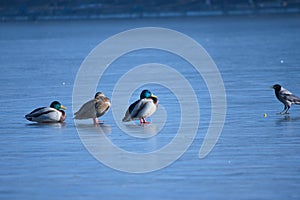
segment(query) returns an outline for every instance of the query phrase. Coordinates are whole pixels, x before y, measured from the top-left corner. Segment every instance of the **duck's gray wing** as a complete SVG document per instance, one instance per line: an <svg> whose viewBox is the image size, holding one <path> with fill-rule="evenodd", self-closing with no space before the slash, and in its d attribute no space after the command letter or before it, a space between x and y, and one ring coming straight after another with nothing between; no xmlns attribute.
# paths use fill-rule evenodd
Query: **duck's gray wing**
<svg viewBox="0 0 300 200"><path fill-rule="evenodd" d="M95 100L93 100L95 99L91 100L82 105L80 109L76 112L73 114L75 115L74 118L77 119L87 119L96 117Z"/></svg>
<svg viewBox="0 0 300 200"><path fill-rule="evenodd" d="M133 110L134 111L136 106L137 106L138 103L139 105L140 100L138 100L136 101L130 105L126 112L124 117L122 121L125 122L132 120L132 119L135 113L136 115L135 111L133 114Z"/></svg>

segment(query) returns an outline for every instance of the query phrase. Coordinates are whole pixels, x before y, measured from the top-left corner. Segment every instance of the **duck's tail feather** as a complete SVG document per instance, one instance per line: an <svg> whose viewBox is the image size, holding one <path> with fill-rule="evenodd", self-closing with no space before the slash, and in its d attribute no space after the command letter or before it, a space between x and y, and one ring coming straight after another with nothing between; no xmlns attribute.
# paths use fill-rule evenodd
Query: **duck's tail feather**
<svg viewBox="0 0 300 200"><path fill-rule="evenodd" d="M27 120L32 121L32 117L28 114L26 114L25 117Z"/></svg>
<svg viewBox="0 0 300 200"><path fill-rule="evenodd" d="M130 112L129 114L129 110L128 109L123 119L121 120L124 122L128 122L132 120L131 117Z"/></svg>

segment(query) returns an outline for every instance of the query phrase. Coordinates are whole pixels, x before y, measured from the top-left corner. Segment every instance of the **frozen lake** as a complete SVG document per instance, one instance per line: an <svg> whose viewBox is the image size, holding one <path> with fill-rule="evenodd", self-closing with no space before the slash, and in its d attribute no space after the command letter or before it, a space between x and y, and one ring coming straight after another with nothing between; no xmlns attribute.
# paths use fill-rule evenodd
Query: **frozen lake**
<svg viewBox="0 0 300 200"><path fill-rule="evenodd" d="M284 107L276 98L270 86L278 82L300 97L300 16L245 17L219 17L159 19L151 19L82 21L1 22L0 37L0 77L1 91L0 106L1 112L0 119L0 199L184 199L300 199L300 106L292 106L289 117L277 115ZM213 149L205 158L199 160L198 153L210 123L211 113L210 95L204 81L186 61L168 52L148 49L127 54L118 59L106 70L97 87L97 91L101 91L111 98L116 83L126 72L134 67L147 63L161 63L172 67L180 72L191 84L199 101L200 121L196 136L191 145L183 155L172 164L156 171L137 174L124 172L113 169L100 162L91 155L81 141L72 117L72 92L77 73L82 62L94 47L109 37L120 32L138 27L165 27L184 33L202 45L216 63L223 79L227 97L227 112L224 127L220 137ZM111 110L101 118L105 123L99 127L93 127L92 120L82 121L77 128L87 134L90 139L98 139L104 135L118 147L130 152L141 153L153 152L167 145L176 134L181 119L179 102L175 95L167 88L155 83L150 83L134 91L120 92L134 102L143 87L149 88L159 99L159 103L165 110L159 110L151 118L153 123L145 127L132 124L119 127L121 119L115 119ZM65 124L39 125L27 121L23 116L35 108L48 105L54 100L58 100L67 108L67 118ZM124 101L124 105L114 105L125 112L128 103ZM155 78L164 80L164 75L157 71ZM137 136L133 137L125 133L124 130ZM174 88L180 86L174 79ZM148 134L153 137L140 138ZM164 124L160 123L164 116ZM101 146L102 150L106 150L105 146Z"/></svg>

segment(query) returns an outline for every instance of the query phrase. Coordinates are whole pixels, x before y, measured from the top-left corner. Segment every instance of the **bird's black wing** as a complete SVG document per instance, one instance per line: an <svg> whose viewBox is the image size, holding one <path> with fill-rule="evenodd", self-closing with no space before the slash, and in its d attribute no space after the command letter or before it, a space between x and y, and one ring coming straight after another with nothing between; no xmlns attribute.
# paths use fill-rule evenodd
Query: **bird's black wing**
<svg viewBox="0 0 300 200"><path fill-rule="evenodd" d="M283 96L284 99L289 101L293 103L298 103L299 105L300 101L300 98L295 95L291 94L287 94Z"/></svg>
<svg viewBox="0 0 300 200"><path fill-rule="evenodd" d="M25 116L26 118L26 116L29 117L38 117L42 115L47 114L51 112L54 112L55 110L56 109L45 107L40 107L42 108L38 108L34 110L30 113Z"/></svg>
<svg viewBox="0 0 300 200"><path fill-rule="evenodd" d="M132 112L137 104L138 104L140 100L138 100L136 101L130 105L128 109L130 114L131 112L132 114Z"/></svg>
<svg viewBox="0 0 300 200"><path fill-rule="evenodd" d="M293 94L289 91L285 89L281 91L280 92L280 96L284 99L293 103L300 103L300 98Z"/></svg>
<svg viewBox="0 0 300 200"><path fill-rule="evenodd" d="M41 107L39 108L38 108L34 110L30 113L30 115L43 109L47 107Z"/></svg>

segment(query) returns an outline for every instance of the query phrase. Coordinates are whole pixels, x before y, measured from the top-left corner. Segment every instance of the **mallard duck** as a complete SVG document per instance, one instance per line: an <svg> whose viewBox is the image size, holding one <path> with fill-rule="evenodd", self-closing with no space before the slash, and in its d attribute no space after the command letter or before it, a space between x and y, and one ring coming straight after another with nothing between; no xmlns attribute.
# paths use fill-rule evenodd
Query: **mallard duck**
<svg viewBox="0 0 300 200"><path fill-rule="evenodd" d="M25 116L25 117L27 120L36 122L41 123L51 123L62 122L64 121L66 117L66 113L62 110L59 109L63 109L66 110L67 108L62 105L61 104L61 103L57 101L53 101L50 106L51 107L44 107L38 108L34 110L30 113L26 115Z"/></svg>
<svg viewBox="0 0 300 200"><path fill-rule="evenodd" d="M278 100L284 104L284 108L283 111L280 112L280 114L287 114L292 104L296 104L300 105L300 98L293 94L289 91L281 86L282 85L276 84L271 87L275 90L275 94Z"/></svg>
<svg viewBox="0 0 300 200"><path fill-rule="evenodd" d="M158 104L158 100L157 96L153 95L149 90L143 90L140 95L140 99L131 104L126 112L124 117L122 121L125 122L132 121L130 120L135 120L139 119L140 120L140 124L146 124L151 123L146 121L146 118L150 116L157 110Z"/></svg>
<svg viewBox="0 0 300 200"><path fill-rule="evenodd" d="M99 124L98 123L98 119L97 118L102 116L109 110L110 106L110 99L106 97L105 96L102 92L97 92L95 95L94 99L91 100L82 105L80 109L76 112L74 114L74 119L87 119L92 118L95 125Z"/></svg>

